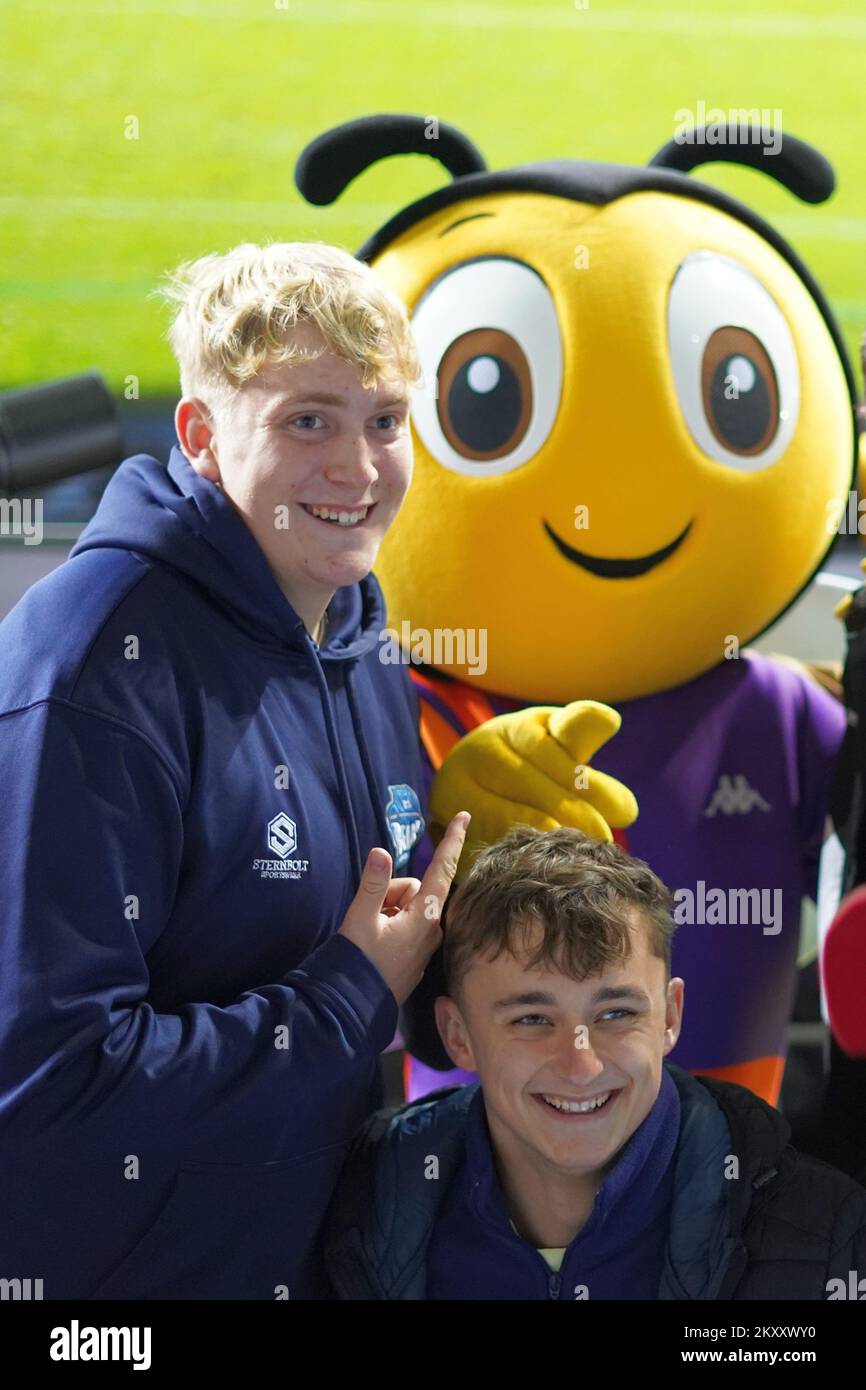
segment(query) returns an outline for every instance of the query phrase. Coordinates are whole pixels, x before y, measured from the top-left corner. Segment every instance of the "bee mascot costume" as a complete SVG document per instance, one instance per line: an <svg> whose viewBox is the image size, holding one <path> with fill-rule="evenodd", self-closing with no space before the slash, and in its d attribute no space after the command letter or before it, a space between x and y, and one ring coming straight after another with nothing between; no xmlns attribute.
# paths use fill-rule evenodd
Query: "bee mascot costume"
<svg viewBox="0 0 866 1390"><path fill-rule="evenodd" d="M833 191L833 171L820 152L788 134L770 151L748 126L712 126L665 145L645 167L557 159L490 172L477 148L460 130L412 115L377 115L349 122L318 137L302 152L294 177L306 200L326 205L374 161L397 154L432 154L452 180L396 214L357 251L402 298L410 311L425 378L414 399L415 475L402 510L384 542L376 569L387 599L395 659L411 660L430 772L429 805L433 838L460 807L474 814L461 874L480 848L520 820L544 829L565 823L622 843L651 866L675 893L673 969L688 982L683 1031L671 1059L692 1070L744 1084L774 1105L778 1100L794 991L802 897L814 895L834 768L845 727L844 706L804 672L745 648L800 597L825 560L857 476L855 383L839 330L817 282L784 239L744 204L689 175L696 165L720 159L756 168L808 203L821 203ZM403 1018L409 1099L460 1079L436 1036L430 1000L442 991L439 967L430 971Z"/></svg>

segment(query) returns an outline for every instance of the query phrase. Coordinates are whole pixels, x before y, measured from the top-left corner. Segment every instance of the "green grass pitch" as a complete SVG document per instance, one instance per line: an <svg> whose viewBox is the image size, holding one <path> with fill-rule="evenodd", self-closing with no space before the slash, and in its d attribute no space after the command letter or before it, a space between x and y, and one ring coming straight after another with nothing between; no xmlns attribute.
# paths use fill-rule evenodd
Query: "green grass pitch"
<svg viewBox="0 0 866 1390"><path fill-rule="evenodd" d="M323 239L353 249L395 210L448 178L434 160L418 157L387 160L363 174L330 210L307 207L293 187L295 157L310 138L337 122L380 110L434 115L467 131L493 168L543 158L580 157L643 163L674 133L674 111L685 106L780 109L784 128L817 145L837 168L838 190L829 204L810 208L759 174L715 166L698 174L749 202L790 238L828 293L856 361L866 320L866 11L861 0L632 0L623 6L611 0L426 0L70 0L0 0L0 48L3 66L0 297L0 388L32 383L96 368L120 391L127 375L138 376L142 397L176 394L174 363L163 337L168 310L146 294L176 262L248 240ZM130 116L138 119L139 139L123 135Z"/></svg>

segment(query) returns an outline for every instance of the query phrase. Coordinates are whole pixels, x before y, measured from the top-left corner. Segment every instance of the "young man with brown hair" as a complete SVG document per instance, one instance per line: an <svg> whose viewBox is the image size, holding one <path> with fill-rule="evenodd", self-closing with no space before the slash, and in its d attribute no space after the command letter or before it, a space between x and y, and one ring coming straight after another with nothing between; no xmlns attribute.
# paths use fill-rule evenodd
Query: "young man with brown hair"
<svg viewBox="0 0 866 1390"><path fill-rule="evenodd" d="M743 1087L692 1075L664 1060L676 1043L682 1017L684 981L670 975L672 895L648 867L613 843L591 841L578 830L517 827L481 854L449 904L444 944L448 995L436 1000L438 1030L455 1065L478 1072L480 1081L371 1118L356 1140L329 1217L325 1263L340 1298L421 1299L821 1299L833 1296L836 1281L866 1267L866 1191L837 1170L791 1149L788 1124L778 1112Z"/></svg>

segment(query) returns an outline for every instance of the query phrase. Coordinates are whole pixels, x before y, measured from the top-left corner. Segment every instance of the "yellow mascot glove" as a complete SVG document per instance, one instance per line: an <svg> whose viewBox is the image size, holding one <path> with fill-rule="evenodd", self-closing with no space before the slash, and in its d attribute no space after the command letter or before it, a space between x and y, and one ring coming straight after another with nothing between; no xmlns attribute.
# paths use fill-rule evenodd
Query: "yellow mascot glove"
<svg viewBox="0 0 866 1390"><path fill-rule="evenodd" d="M598 840L612 841L611 827L624 828L635 822L639 811L633 792L617 780L587 765L591 757L621 726L621 716L609 706L584 699L560 706L536 706L495 717L463 737L446 757L434 779L430 795L431 835L436 843L453 816L460 810L470 810L472 818L456 876L465 876L483 846L498 840L514 823L523 822L542 830L571 825Z"/></svg>

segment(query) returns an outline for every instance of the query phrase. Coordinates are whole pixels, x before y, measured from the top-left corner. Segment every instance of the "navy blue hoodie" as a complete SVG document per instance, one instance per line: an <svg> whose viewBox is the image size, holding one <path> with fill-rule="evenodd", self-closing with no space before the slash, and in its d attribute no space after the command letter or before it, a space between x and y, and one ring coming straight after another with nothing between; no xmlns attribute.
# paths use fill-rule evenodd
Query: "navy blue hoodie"
<svg viewBox="0 0 866 1390"><path fill-rule="evenodd" d="M397 1003L378 971L338 930L371 846L386 846L403 873L423 829L417 702L405 668L380 662L378 637L387 619L375 576L337 591L329 607L329 637L321 652L280 589L258 544L228 499L174 448L168 469L143 454L121 464L66 563L32 587L0 626L0 1191L0 1278L43 1278L45 1298L297 1298L324 1292L317 1232L349 1140L377 1097L377 1058L396 1032Z"/></svg>

